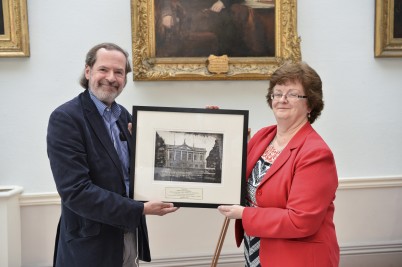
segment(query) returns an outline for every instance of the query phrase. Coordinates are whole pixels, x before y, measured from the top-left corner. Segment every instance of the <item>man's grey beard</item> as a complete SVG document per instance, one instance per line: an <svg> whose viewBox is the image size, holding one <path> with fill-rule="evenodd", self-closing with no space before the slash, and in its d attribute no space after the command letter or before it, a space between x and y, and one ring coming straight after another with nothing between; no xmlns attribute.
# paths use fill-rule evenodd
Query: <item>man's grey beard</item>
<svg viewBox="0 0 402 267"><path fill-rule="evenodd" d="M122 90L115 92L109 92L99 91L95 91L91 89L92 94L96 96L100 101L108 105L109 105L114 102L117 97L119 96L122 91Z"/></svg>

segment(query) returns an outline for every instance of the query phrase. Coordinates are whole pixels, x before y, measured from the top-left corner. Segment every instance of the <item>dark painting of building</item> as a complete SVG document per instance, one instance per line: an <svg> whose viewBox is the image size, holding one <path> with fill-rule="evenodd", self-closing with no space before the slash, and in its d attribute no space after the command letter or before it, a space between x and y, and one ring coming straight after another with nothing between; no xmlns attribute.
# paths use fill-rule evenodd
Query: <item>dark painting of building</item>
<svg viewBox="0 0 402 267"><path fill-rule="evenodd" d="M156 57L206 57L212 54L217 56L226 55L230 57L275 57L275 15L274 0L268 0L263 1L243 0L155 0L155 37ZM224 7L218 11L213 8L219 1Z"/></svg>
<svg viewBox="0 0 402 267"><path fill-rule="evenodd" d="M211 133L203 133L168 131L157 131L155 138L155 166L154 180L159 181L174 181L187 182L210 183L221 183L222 179L222 156L223 134Z"/></svg>

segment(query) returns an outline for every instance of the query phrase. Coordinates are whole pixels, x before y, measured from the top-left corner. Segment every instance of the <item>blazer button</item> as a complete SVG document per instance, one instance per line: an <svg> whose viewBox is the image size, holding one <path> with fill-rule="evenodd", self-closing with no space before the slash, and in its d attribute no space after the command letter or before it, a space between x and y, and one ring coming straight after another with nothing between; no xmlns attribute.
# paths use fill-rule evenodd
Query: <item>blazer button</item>
<svg viewBox="0 0 402 267"><path fill-rule="evenodd" d="M261 190L257 190L257 195L260 196L262 195L262 191Z"/></svg>

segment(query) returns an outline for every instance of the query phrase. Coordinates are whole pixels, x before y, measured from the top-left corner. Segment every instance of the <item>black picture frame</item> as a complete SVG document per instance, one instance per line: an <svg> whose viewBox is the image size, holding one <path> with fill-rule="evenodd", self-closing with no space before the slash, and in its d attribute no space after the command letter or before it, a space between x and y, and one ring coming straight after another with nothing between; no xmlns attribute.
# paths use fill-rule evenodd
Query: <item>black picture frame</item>
<svg viewBox="0 0 402 267"><path fill-rule="evenodd" d="M145 202L152 200L159 200L173 203L179 207L215 208L221 205L244 205L245 193L246 154L248 131L248 110L210 109L144 106L133 106L133 147L130 172L131 177L134 181L134 200Z"/></svg>

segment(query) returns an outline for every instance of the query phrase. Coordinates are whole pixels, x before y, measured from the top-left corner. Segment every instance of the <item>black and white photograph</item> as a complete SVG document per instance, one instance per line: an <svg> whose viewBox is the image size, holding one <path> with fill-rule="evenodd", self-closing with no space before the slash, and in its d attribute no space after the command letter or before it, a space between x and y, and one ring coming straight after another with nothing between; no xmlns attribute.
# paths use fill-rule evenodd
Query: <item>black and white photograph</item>
<svg viewBox="0 0 402 267"><path fill-rule="evenodd" d="M215 133L186 132L168 131L156 131L155 146L155 174L154 179L157 181L172 181L189 182L212 183L222 183L222 156L223 134Z"/></svg>
<svg viewBox="0 0 402 267"><path fill-rule="evenodd" d="M145 202L154 199L172 202L177 206L190 207L216 208L219 204L242 204L245 192L244 190L246 161L246 149L248 133L248 110L213 109L195 108L167 107L133 106L133 154L130 170L134 181L134 199Z"/></svg>

